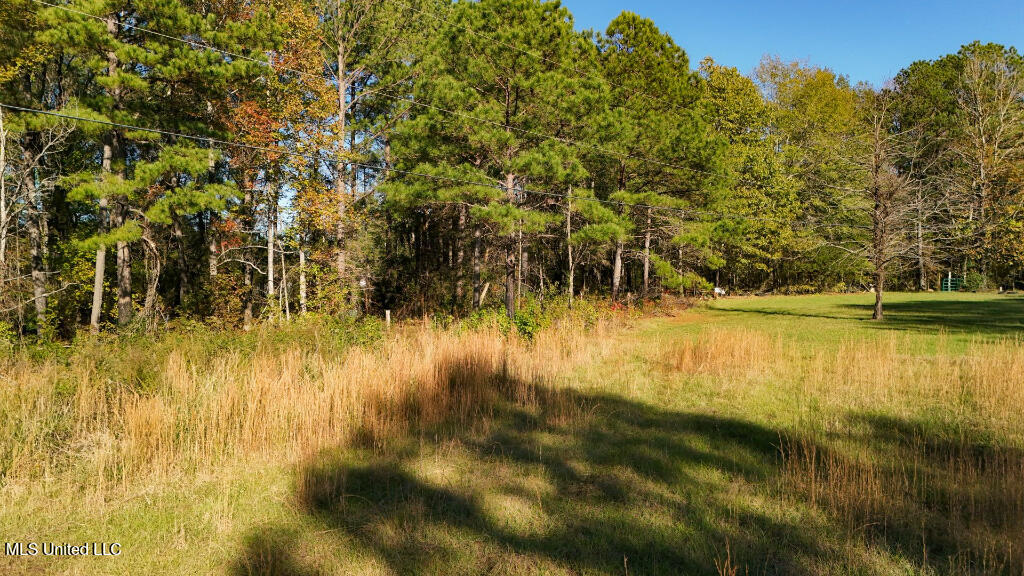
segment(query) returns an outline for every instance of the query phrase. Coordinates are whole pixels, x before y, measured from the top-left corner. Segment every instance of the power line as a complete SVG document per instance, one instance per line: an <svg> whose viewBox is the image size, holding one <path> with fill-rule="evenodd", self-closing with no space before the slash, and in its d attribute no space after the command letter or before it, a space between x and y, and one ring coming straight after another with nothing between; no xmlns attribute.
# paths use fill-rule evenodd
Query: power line
<svg viewBox="0 0 1024 576"><path fill-rule="evenodd" d="M87 122L134 131L146 132L211 144L252 150L316 161L321 160L319 156L280 149L222 140L205 136L199 136L159 129L136 126L117 122L71 115L52 111L35 109L0 103L0 107L21 112L39 114L70 120ZM425 173L409 170L350 161L349 164L362 168L380 172L401 174L407 176L420 177L452 184L483 187L508 192L503 185ZM634 203L594 198L578 198L580 199L621 206L656 209L677 212L681 214L696 213L697 211L672 207ZM514 191L532 195L565 198L570 196L566 194L517 187Z"/></svg>
<svg viewBox="0 0 1024 576"><path fill-rule="evenodd" d="M615 151L598 145L518 127L430 104L418 101L412 98L394 94L378 88L375 93L392 100L404 102L419 107L510 130L523 134L559 142L564 144L592 150L606 155L637 160L664 167L713 177L718 175L708 171L657 160L644 156ZM273 63L212 46L208 44L166 34L154 30L117 21L118 26L186 44L190 46L219 53L228 56L262 65L274 70L278 70L322 80L323 76ZM40 0L31 0L35 3L104 22L105 18L84 11Z"/></svg>
<svg viewBox="0 0 1024 576"><path fill-rule="evenodd" d="M198 136L158 129L142 127L104 120L69 115L50 111L34 109L0 103L0 107L22 112L47 115L72 120L88 122L136 131L148 132L210 144L253 150L310 160L315 162L321 160L320 156L295 152L285 149L260 146L222 140L205 136ZM675 212L682 214L702 215L722 219L732 218L736 219L767 222L785 222L781 219L758 217L727 212L677 208L653 204L636 203L591 197L575 197L579 200L595 202L623 207L642 208ZM385 167L353 161L347 161L350 165L379 172L391 172L408 176L420 177L448 183L482 187L508 192L504 185L436 175L391 167ZM568 194L524 188L517 188L513 191L539 196L562 198L570 198Z"/></svg>
<svg viewBox="0 0 1024 576"><path fill-rule="evenodd" d="M46 110L42 110L0 103L0 107L20 112L46 115L69 120L86 122L135 131L147 132L209 144L252 150L315 161L322 160L321 156L296 152L287 149L273 148L223 140L205 136L199 136L159 129L137 126L106 120L77 116ZM780 219L748 216L734 213L679 208L654 204L636 203L591 197L574 197L581 201L589 201L616 206L657 210L677 213L681 215L701 215L721 219L733 219L770 222L786 222ZM405 176L418 177L451 184L474 186L509 192L504 185L487 182L482 182L427 173L350 161L350 165L379 172L400 174ZM516 188L513 192L545 197L570 198L569 194L524 188Z"/></svg>

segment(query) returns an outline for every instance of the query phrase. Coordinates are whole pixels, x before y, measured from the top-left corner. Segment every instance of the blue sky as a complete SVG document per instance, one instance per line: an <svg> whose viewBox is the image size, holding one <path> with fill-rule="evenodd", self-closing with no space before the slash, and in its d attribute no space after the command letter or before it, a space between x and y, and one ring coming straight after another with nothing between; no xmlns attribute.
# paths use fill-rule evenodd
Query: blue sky
<svg viewBox="0 0 1024 576"><path fill-rule="evenodd" d="M788 60L800 59L831 68L857 82L863 80L878 85L915 60L936 58L974 40L1012 45L1024 51L1024 0L926 1L893 0L829 1L788 0L784 2L711 0L695 2L676 2L664 0L561 0L574 14L577 27L604 30L610 20L626 9L652 19L664 31L668 32L687 52L694 67L708 54L721 64L737 67L742 73L749 73L765 54L776 54Z"/></svg>

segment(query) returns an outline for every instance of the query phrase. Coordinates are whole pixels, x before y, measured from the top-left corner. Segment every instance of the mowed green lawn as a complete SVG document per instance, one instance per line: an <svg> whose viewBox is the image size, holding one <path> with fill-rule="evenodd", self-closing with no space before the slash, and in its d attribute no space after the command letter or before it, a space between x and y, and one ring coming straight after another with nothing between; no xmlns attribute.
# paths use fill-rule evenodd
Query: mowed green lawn
<svg viewBox="0 0 1024 576"><path fill-rule="evenodd" d="M419 431L386 444L251 461L154 483L120 495L69 494L42 484L29 493L6 494L0 525L5 538L121 542L120 558L0 559L3 573L165 574L1021 574L1024 567L1024 455L1020 432L1024 415L1011 381L1024 375L1003 373L1023 363L1024 298L981 294L889 294L885 322L869 322L872 295L862 295L728 298L674 314L637 320L570 376L538 380L536 403L498 397L480 421Z"/></svg>
<svg viewBox="0 0 1024 576"><path fill-rule="evenodd" d="M762 330L780 334L808 344L833 343L847 339L889 335L907 332L922 341L949 340L962 344L984 339L1024 337L1024 296L968 293L886 293L884 300L885 319L881 322L871 321L874 299L874 294L755 297L727 298L712 302L708 307L707 320L721 326Z"/></svg>

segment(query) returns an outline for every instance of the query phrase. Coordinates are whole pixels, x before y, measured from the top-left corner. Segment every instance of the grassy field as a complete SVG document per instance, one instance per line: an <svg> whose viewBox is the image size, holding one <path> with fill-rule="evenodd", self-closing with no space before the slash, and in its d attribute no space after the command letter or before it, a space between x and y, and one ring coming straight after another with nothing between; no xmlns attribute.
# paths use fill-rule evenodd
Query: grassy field
<svg viewBox="0 0 1024 576"><path fill-rule="evenodd" d="M115 354L114 343L83 344L55 356L13 352L0 361L0 531L5 541L120 542L123 554L115 558L0 558L0 573L141 574L1024 574L1024 297L971 294L892 294L885 323L870 323L870 295L738 298L640 317L565 320L526 343L488 328L458 331L406 326L363 345L318 324L242 336L201 334L136 343Z"/></svg>

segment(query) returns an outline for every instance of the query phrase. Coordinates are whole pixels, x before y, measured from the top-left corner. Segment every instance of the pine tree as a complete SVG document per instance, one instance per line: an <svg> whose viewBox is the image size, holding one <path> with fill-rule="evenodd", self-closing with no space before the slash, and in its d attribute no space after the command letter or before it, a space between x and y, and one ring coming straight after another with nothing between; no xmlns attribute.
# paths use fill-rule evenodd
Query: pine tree
<svg viewBox="0 0 1024 576"><path fill-rule="evenodd" d="M76 114L105 122L195 134L217 134L212 103L221 101L230 80L254 68L251 63L198 47L199 39L210 39L230 48L238 48L229 41L236 37L252 42L261 38L255 31L271 29L257 18L216 31L216 18L194 12L181 2L158 0L128 3L93 1L73 4L70 11L55 6L39 12L47 27L39 35L41 40L95 80L81 85L71 108ZM97 232L88 244L96 247L96 258L91 325L94 332L98 330L102 309L106 253L108 246L116 247L117 321L123 325L129 323L134 313L132 261L132 244L142 238L142 228L136 220L143 207L133 203L140 197L131 183L136 162L158 161L168 141L153 134L110 125L101 130L92 129L101 158L98 173L87 171L68 179L78 185L72 198L93 200L96 206ZM187 250L183 219L188 216L172 202L169 214L177 244L180 295L187 295L194 281L188 274ZM170 196L180 193L194 196L201 189L215 195L224 190L217 187L194 188L195 175L185 170L164 183ZM173 39L187 36L193 40L184 43ZM181 159L178 155L169 160L171 166ZM211 197L205 203L213 205L219 201Z"/></svg>
<svg viewBox="0 0 1024 576"><path fill-rule="evenodd" d="M705 208L714 202L722 144L703 121L697 101L696 76L690 72L687 54L648 19L625 11L611 22L599 42L602 72L611 88L611 116L616 129L607 131L607 147L619 152L618 158L599 158L597 192L625 204L641 204L653 208L623 209L622 216L633 222L631 229L642 231L643 292L649 290L652 252L669 251L696 240L708 227L690 225L680 210L657 210L654 206L679 209L684 207ZM620 295L626 238L614 245L611 292L613 299ZM692 266L714 266L718 261L706 258L701 261L689 261ZM699 242L707 242L706 233Z"/></svg>
<svg viewBox="0 0 1024 576"><path fill-rule="evenodd" d="M588 99L579 96L592 88L593 81L580 79L573 71L588 40L573 30L569 12L556 3L531 0L488 0L477 3L456 3L420 66L429 72L415 82L414 99L427 106L410 108L410 118L396 136L393 150L402 160L402 166L454 182L449 184L410 180L392 191L396 202L425 209L438 203L473 232L473 304L479 307L484 285L481 272L484 242L502 254L505 311L512 318L516 308L516 272L522 239L548 227L555 219L538 210L546 202L528 192L535 181L526 174L526 165L544 161L537 157L565 152L560 146L541 146L567 119L586 115ZM483 183L479 185L458 185L455 180ZM462 243L465 234L459 233L455 240Z"/></svg>

